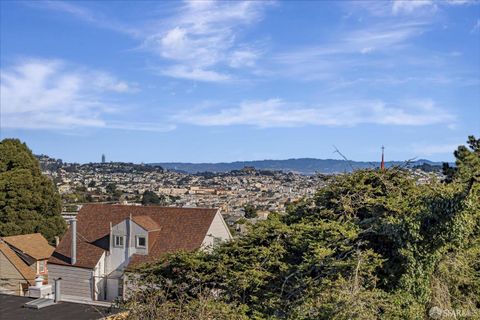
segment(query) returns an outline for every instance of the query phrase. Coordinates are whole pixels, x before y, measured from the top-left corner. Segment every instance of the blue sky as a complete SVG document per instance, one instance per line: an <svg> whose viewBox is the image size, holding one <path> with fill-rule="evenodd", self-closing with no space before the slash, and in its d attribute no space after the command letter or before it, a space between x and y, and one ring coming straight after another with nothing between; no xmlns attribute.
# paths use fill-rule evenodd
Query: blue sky
<svg viewBox="0 0 480 320"><path fill-rule="evenodd" d="M471 134L480 135L480 2L466 0L418 1L325 1L185 2L1 1L1 138L16 137L26 142L34 152L77 162L96 162L104 152L108 161L155 162L170 161L207 162L308 157L336 158L332 144L353 160L379 160L380 146L385 144L387 160L403 160L416 157L437 160L452 160L451 151Z"/></svg>

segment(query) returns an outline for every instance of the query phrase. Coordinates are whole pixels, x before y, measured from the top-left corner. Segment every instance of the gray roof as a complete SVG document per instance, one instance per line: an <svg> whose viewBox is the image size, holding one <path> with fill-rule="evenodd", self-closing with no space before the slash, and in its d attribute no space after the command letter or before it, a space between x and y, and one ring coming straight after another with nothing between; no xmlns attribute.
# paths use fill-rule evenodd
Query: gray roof
<svg viewBox="0 0 480 320"><path fill-rule="evenodd" d="M67 302L60 302L54 305L43 308L38 310L25 308L22 306L27 302L34 300L27 297L23 297L11 295L0 294L0 319L18 320L16 319L27 320L33 319L38 320L58 320L62 319L75 320L81 320L100 319L112 313L108 308Z"/></svg>

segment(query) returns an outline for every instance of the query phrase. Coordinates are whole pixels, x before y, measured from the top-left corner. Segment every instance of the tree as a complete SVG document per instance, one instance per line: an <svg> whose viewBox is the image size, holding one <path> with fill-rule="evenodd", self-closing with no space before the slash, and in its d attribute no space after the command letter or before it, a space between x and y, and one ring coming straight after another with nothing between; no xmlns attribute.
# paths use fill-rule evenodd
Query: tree
<svg viewBox="0 0 480 320"><path fill-rule="evenodd" d="M249 219L257 217L257 210L254 205L250 204L246 204L244 208L245 216L245 218Z"/></svg>
<svg viewBox="0 0 480 320"><path fill-rule="evenodd" d="M160 196L156 194L156 193L152 191L147 190L143 193L142 198L142 205L158 205L165 206L168 204L168 200L166 196L162 194Z"/></svg>
<svg viewBox="0 0 480 320"><path fill-rule="evenodd" d="M96 186L96 182L93 180L89 182L88 185L89 188L94 188Z"/></svg>
<svg viewBox="0 0 480 320"><path fill-rule="evenodd" d="M464 180L473 179L479 182L480 178L480 139L478 139L472 135L468 137L467 146L461 145L454 151L454 155L456 159L455 163L457 167L450 167L449 163L444 163L442 169L444 175L446 176L445 181L446 183L450 183L456 179L459 180Z"/></svg>
<svg viewBox="0 0 480 320"><path fill-rule="evenodd" d="M444 183L451 183L453 180L455 175L456 169L455 167L451 167L449 163L445 162L442 165L442 172L445 177L444 181L446 182Z"/></svg>
<svg viewBox="0 0 480 320"><path fill-rule="evenodd" d="M142 205L159 205L160 203L160 199L158 195L155 192L147 190L143 193L142 200Z"/></svg>
<svg viewBox="0 0 480 320"><path fill-rule="evenodd" d="M61 236L66 229L66 224L61 215L62 206L60 197L52 181L42 174L37 160L25 144L16 139L4 139L0 144L0 236L5 236L41 232L52 244L55 236Z"/></svg>
<svg viewBox="0 0 480 320"><path fill-rule="evenodd" d="M434 181L430 184L418 184L408 171L398 168L383 170L361 170L332 177L327 185L310 198L304 199L290 206L286 215L271 214L268 219L251 226L248 234L207 251L179 252L163 256L160 260L139 268L141 289L125 304L137 310L182 310L185 305L200 304L204 301L211 301L252 319L424 319L433 305L447 311L460 310L477 315L480 301L480 191L476 173L480 168L479 157L474 148L466 149L459 147L458 175L450 185Z"/></svg>
<svg viewBox="0 0 480 320"><path fill-rule="evenodd" d="M116 184L114 183L110 183L106 185L106 192L112 195L115 194L116 190Z"/></svg>

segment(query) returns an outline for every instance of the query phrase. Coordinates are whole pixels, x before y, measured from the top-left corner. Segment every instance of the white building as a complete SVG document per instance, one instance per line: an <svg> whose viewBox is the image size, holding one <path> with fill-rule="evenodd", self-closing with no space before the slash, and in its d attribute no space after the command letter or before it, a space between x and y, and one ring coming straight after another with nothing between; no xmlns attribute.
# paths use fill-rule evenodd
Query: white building
<svg viewBox="0 0 480 320"><path fill-rule="evenodd" d="M77 216L64 236L49 261L49 276L51 280L61 278L61 292L63 300L82 301L92 301L96 300L111 301L124 295L125 270L140 264L153 261L164 253L180 250L192 250L211 247L217 242L231 240L231 235L218 209L160 207L156 206L137 206L90 204L82 207Z"/></svg>

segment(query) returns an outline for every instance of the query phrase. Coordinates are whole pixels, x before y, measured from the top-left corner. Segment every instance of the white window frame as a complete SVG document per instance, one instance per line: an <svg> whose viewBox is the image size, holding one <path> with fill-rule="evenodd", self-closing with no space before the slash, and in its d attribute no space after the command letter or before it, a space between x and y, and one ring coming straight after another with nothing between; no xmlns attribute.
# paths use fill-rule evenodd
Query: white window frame
<svg viewBox="0 0 480 320"><path fill-rule="evenodd" d="M147 245L147 237L145 236L136 236L136 248L138 248L145 249ZM143 246L141 246L139 242L140 238L143 238L145 242L145 245Z"/></svg>
<svg viewBox="0 0 480 320"><path fill-rule="evenodd" d="M41 273L42 274L46 272L46 260L39 260L38 263L38 273Z"/></svg>
<svg viewBox="0 0 480 320"><path fill-rule="evenodd" d="M118 248L124 247L124 236L118 235L114 235L113 243L114 247L120 247ZM117 239L119 239L122 241L118 241L119 243L117 244Z"/></svg>

